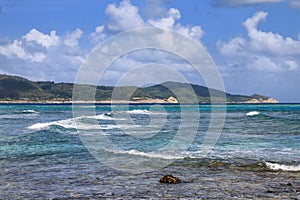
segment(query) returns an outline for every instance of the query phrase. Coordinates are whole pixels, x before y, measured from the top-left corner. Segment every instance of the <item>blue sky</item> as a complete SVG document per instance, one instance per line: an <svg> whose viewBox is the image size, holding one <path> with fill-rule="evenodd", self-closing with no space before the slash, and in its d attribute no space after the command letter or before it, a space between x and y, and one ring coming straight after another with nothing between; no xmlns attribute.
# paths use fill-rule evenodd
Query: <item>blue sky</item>
<svg viewBox="0 0 300 200"><path fill-rule="evenodd" d="M231 93L248 94L257 93L273 97L282 102L300 102L300 0L209 0L205 1L159 0L125 0L121 1L101 0L26 0L22 1L14 0L1 0L0 5L0 73L19 75L34 80L49 80L59 82L74 82L77 72L82 62L93 48L109 37L117 33L134 28L152 26L173 29L192 38L204 46L220 70L227 91ZM148 53L135 55L121 58L112 69L112 73L108 76L110 80L117 79L128 65L140 64L149 60L141 58ZM192 83L201 83L188 74L183 64L180 71L187 76ZM153 54L152 61L164 55Z"/></svg>

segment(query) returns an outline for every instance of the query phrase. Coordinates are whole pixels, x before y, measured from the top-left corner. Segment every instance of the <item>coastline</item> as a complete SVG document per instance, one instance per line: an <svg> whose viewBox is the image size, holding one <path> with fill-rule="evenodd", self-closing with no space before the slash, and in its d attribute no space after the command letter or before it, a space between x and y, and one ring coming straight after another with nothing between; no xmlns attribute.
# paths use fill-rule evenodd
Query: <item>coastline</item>
<svg viewBox="0 0 300 200"><path fill-rule="evenodd" d="M176 100L178 99L172 98L174 97L167 99L149 99L129 100L131 101L123 100L116 100L110 101L112 100L92 101L83 101L61 100L42 100L38 101L26 100L0 100L0 105L15 104L30 104L32 105L37 104L44 105L42 104L49 105L63 105L82 104L86 104L105 105L109 105L114 104L119 105L130 104L134 105L141 104L150 104L148 105L155 104L170 105L191 104L196 104L194 103L185 102L181 103ZM267 100L254 100L242 102L226 102L226 104L283 104L274 99L271 98ZM198 102L199 105L204 104L211 104L211 102ZM225 104L222 102L220 102L220 104Z"/></svg>

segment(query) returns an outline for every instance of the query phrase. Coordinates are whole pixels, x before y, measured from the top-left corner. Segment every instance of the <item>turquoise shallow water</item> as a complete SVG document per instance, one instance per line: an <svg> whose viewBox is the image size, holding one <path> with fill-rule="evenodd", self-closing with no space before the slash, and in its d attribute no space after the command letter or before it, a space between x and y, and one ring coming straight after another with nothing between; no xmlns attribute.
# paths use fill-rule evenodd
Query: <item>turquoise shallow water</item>
<svg viewBox="0 0 300 200"><path fill-rule="evenodd" d="M249 197L253 195L259 195L263 197L285 197L279 195L286 195L290 197L297 197L298 172L300 168L300 104L244 105L220 105L213 108L209 105L167 105L163 106L139 105L133 105L128 108L123 105L112 106L100 105L96 106L96 116L83 115L74 119L71 105L0 105L0 161L1 165L0 176L0 193L2 198L95 198L99 197L110 198L120 197L125 199L134 197L147 198L177 197L194 198L217 198L233 196L240 197ZM212 111L219 112L226 111L225 123L220 136L209 154L202 155L203 142L211 119ZM152 161L170 160L171 165L148 172L141 172L135 174L119 171L125 163L134 162L140 158L148 158ZM101 158L94 157L83 144L82 139L87 135L87 140L94 140L93 134L99 133L113 144L114 148L99 141L94 141L101 150L100 156L112 158L109 163L101 162ZM163 173L173 173L186 178L185 186L172 186L172 188L159 184L157 180ZM167 145L175 139L180 127L189 138L192 132L193 139L185 151L179 148L182 142L186 142L183 136L179 141L177 151L174 147L165 152L157 151ZM288 177L292 177L294 188L289 192L282 193L270 192L275 187L280 192ZM216 169L208 166L214 162L220 162L222 167ZM149 163L141 162L138 167L144 168L148 167ZM94 108L86 105L81 107L82 111ZM188 113L187 119L182 119L182 112ZM252 182L247 182L254 175L258 177ZM212 188L206 188L205 182L210 182ZM234 184L236 180L240 185L240 189ZM248 194L244 191L246 187L250 188ZM277 170L281 170L281 175L277 175ZM200 114L200 118L195 118L196 114ZM271 179L277 177L277 181Z"/></svg>

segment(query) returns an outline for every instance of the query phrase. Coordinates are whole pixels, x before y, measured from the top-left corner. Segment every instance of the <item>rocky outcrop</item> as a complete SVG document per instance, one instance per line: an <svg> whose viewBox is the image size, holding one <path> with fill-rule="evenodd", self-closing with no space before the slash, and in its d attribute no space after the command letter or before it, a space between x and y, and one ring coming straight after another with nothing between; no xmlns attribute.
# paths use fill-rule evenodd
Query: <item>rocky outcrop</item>
<svg viewBox="0 0 300 200"><path fill-rule="evenodd" d="M254 98L248 101L242 103L280 103L275 99L271 98L265 99L261 99L263 98L257 99Z"/></svg>
<svg viewBox="0 0 300 200"><path fill-rule="evenodd" d="M171 96L167 99L168 104L169 103L179 103L177 99Z"/></svg>
<svg viewBox="0 0 300 200"><path fill-rule="evenodd" d="M171 175L166 175L162 177L159 182L161 183L176 184L181 183L181 180L178 178Z"/></svg>

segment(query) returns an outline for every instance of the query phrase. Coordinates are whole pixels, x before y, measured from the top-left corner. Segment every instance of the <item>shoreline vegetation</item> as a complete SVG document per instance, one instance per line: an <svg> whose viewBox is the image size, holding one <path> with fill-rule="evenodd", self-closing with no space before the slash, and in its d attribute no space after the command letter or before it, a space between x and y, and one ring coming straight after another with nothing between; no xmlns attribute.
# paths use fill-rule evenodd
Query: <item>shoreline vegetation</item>
<svg viewBox="0 0 300 200"><path fill-rule="evenodd" d="M166 100L160 99L150 99L152 100L132 101L127 101L123 100L117 101L108 101L110 100L104 101L82 101L62 100L49 100L37 101L17 100L0 100L0 105L3 104L37 104L46 105L51 104L62 105L81 104L85 104L106 105L110 105L114 104L119 105L123 105L127 104L138 105L138 104L145 105L149 104L150 105L154 104L169 105L180 105L180 103L168 102ZM226 102L226 104L282 104L278 102L259 102L253 101L255 102ZM210 102L209 102L202 102L197 104L200 104L198 105L204 104L202 105L211 104ZM187 105L190 103L182 103L182 105Z"/></svg>
<svg viewBox="0 0 300 200"><path fill-rule="evenodd" d="M56 83L49 81L31 81L22 77L6 75L0 75L0 104L82 104L180 104L193 104L197 103L202 104L211 104L210 93L214 94L215 99L219 99L219 103L234 103L238 104L243 103L247 104L274 103L279 103L277 100L263 95L256 94L249 96L232 94L198 85L185 83L173 82L170 81L146 87L126 86L120 86L116 87L110 86L102 86L80 85L82 87L82 91L89 91L94 93L95 100L91 101L89 97L88 100L77 98L72 100L74 83ZM180 99L176 99L176 95L180 95ZM194 96L194 100L190 98ZM225 96L227 100L223 100Z"/></svg>

